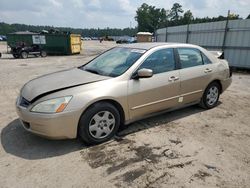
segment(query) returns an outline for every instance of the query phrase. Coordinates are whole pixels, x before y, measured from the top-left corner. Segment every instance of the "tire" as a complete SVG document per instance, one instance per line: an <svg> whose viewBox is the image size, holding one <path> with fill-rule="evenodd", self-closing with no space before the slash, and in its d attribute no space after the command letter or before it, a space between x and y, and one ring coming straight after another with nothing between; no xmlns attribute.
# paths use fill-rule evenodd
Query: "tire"
<svg viewBox="0 0 250 188"><path fill-rule="evenodd" d="M86 110L82 115L79 121L78 129L78 133L79 135L85 143L92 145L93 144L98 144L107 141L113 137L116 133L119 128L120 124L120 116L119 112L112 104L105 102L101 102L93 105Z"/></svg>
<svg viewBox="0 0 250 188"><path fill-rule="evenodd" d="M47 56L47 52L45 51L41 51L40 53L41 57L46 57Z"/></svg>
<svg viewBox="0 0 250 188"><path fill-rule="evenodd" d="M26 51L22 51L21 54L21 58L26 59L28 57L28 53Z"/></svg>
<svg viewBox="0 0 250 188"><path fill-rule="evenodd" d="M218 82L213 82L209 84L206 89L200 102L200 106L205 109L209 109L213 108L218 105L218 103L221 91L221 87Z"/></svg>

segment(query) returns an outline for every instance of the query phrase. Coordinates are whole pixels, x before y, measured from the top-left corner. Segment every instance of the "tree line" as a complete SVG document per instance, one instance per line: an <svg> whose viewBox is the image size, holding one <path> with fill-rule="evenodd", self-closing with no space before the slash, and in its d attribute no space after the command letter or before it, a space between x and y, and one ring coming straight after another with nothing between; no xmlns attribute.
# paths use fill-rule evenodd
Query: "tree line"
<svg viewBox="0 0 250 188"><path fill-rule="evenodd" d="M157 29L172 26L184 25L189 24L202 23L220 21L226 20L228 19L232 20L239 19L243 19L237 14L230 14L227 16L221 16L209 18L210 17L198 18L197 16L195 19L191 10L184 11L181 4L177 3L174 3L171 9L167 10L163 8L157 8L154 6L149 5L145 3L144 3L137 9L135 19L138 23L138 30L141 31L153 32ZM250 13L247 18L245 19L250 19Z"/></svg>
<svg viewBox="0 0 250 188"><path fill-rule="evenodd" d="M76 34L80 34L84 37L95 37L114 36L123 36L121 35L135 36L137 32L137 28L126 28L122 29L114 28L106 28L102 29L96 28L98 29L93 28L89 29L73 28L67 27L62 27L44 26L40 26L21 24L9 24L2 22L0 22L0 35L6 35L6 34L15 32L19 31L23 31L40 32L43 30L48 30L46 31L52 30L56 30L73 33Z"/></svg>
<svg viewBox="0 0 250 188"><path fill-rule="evenodd" d="M167 10L163 8L157 8L153 6L144 3L137 9L135 19L139 25L134 28L126 28L122 29L114 28L106 28L102 29L96 28L87 29L64 27L42 26L38 26L22 24L8 24L0 21L0 35L5 35L9 33L20 31L26 31L39 32L43 30L57 30L79 34L85 37L93 37L116 36L123 36L121 35L135 36L138 31L149 32L153 33L157 29L170 26L175 26L196 23L201 23L218 21L222 21L228 18L224 16L221 16L209 18L210 17L198 18L194 18L193 14L190 9L184 12L182 6L178 3L174 3L171 9ZM228 19L232 20L235 19L241 19L238 14L229 14ZM247 18L250 19L250 13Z"/></svg>

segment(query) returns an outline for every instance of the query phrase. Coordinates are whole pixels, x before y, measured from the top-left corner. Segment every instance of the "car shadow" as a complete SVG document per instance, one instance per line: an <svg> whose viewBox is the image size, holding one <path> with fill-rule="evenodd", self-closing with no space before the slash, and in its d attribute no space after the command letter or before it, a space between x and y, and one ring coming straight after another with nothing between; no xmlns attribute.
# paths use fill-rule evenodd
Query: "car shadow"
<svg viewBox="0 0 250 188"><path fill-rule="evenodd" d="M16 58L12 57L1 57L2 60L16 60Z"/></svg>
<svg viewBox="0 0 250 188"><path fill-rule="evenodd" d="M38 159L47 158L63 155L72 152L83 149L85 147L81 141L77 139L67 140L49 140L32 134L27 131L23 128L19 119L15 119L2 129L1 134L1 143L5 151L6 152L15 156L30 160L34 160Z"/></svg>
<svg viewBox="0 0 250 188"><path fill-rule="evenodd" d="M9 55L6 56L5 54L4 57L2 53L2 57L0 59L5 60L19 60L17 59L24 60L36 58L42 58L40 56L36 56L32 55L28 56L29 57L25 59L21 58L14 58L13 56Z"/></svg>
<svg viewBox="0 0 250 188"><path fill-rule="evenodd" d="M15 119L2 129L1 136L1 143L5 151L6 152L15 156L30 160L34 160L39 159L48 158L62 155L76 151L78 151L91 146L85 146L80 139L64 140L49 140L32 134L25 130L18 119ZM169 124L174 121L201 112L205 110L197 106L188 107L173 111L164 113L156 116L132 123L120 129L115 137L114 141L119 141L124 137L130 134L134 133L157 126L160 126L165 124Z"/></svg>
<svg viewBox="0 0 250 188"><path fill-rule="evenodd" d="M167 125L176 120L181 119L185 117L190 116L194 114L200 113L207 110L202 108L197 105L193 105L188 107L178 109L176 110L170 111L154 116L126 125L121 128L117 134L117 140L121 139L126 136L133 133L147 129L158 126L163 126L161 125L167 124ZM222 104L221 103L219 100L218 105L218 106Z"/></svg>

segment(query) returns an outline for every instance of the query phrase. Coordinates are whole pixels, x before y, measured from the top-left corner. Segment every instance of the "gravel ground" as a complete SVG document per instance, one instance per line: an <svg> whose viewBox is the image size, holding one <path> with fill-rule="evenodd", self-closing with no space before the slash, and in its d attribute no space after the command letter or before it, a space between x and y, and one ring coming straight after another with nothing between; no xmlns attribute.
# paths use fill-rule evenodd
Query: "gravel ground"
<svg viewBox="0 0 250 188"><path fill-rule="evenodd" d="M24 83L31 79L44 74L80 65L86 62L97 54L116 45L111 42L85 41L82 54L73 56L52 56L44 58L13 59L10 55L4 54L0 61L0 130L1 134L0 157L0 187L126 187L223 187L227 188L234 187L249 187L250 183L250 75L237 73L233 74L233 82L229 89L221 96L220 103L217 107L211 110L204 110L196 106L189 107L150 118L134 123L119 132L119 137L106 143L97 146L87 147L79 139L71 140L53 141L44 139L26 132L19 123L14 104L20 89ZM0 52L6 51L6 43L0 43Z"/></svg>

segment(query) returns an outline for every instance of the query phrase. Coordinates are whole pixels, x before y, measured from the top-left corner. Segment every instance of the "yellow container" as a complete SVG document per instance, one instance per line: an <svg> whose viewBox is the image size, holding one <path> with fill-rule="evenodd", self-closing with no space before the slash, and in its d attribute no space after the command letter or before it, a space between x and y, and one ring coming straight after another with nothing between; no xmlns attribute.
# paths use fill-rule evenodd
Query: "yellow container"
<svg viewBox="0 0 250 188"><path fill-rule="evenodd" d="M72 54L78 54L80 53L82 48L81 47L82 44L81 39L81 35L73 34L71 34L70 37L71 53Z"/></svg>

